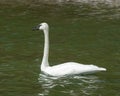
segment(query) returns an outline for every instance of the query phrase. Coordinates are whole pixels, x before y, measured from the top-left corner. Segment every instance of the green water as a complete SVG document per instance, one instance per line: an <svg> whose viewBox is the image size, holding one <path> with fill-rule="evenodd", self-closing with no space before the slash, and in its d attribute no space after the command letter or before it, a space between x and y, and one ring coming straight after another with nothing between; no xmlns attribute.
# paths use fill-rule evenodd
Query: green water
<svg viewBox="0 0 120 96"><path fill-rule="evenodd" d="M35 4L27 5L18 5L14 4L10 5L0 5L0 96L63 96L120 96L119 88L120 89L120 54L120 8L112 8L102 5L95 7L84 4L79 3L75 4L68 3L64 4L39 4ZM78 75L74 76L59 78L51 78L41 74L39 66L40 66L42 56L43 52L43 46L44 40L43 33L38 31L32 31L32 27L33 27L42 22L47 22L50 26L50 55L49 60L51 65L53 65L69 61L73 61L88 64L95 64L95 65L107 68L107 72L102 72L94 74L82 76Z"/></svg>

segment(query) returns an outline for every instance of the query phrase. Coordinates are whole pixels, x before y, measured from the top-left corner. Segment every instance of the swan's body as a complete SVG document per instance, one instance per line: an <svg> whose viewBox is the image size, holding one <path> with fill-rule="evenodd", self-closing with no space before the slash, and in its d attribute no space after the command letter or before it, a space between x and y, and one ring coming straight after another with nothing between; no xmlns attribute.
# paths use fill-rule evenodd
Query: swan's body
<svg viewBox="0 0 120 96"><path fill-rule="evenodd" d="M59 76L70 75L79 74L94 73L92 72L106 71L106 69L101 67L98 67L94 65L86 65L74 62L69 62L53 66L49 66L48 58L49 52L49 27L47 23L42 23L40 24L34 29L43 30L45 38L44 51L42 62L41 67L41 71L45 73L46 74L53 76Z"/></svg>
<svg viewBox="0 0 120 96"><path fill-rule="evenodd" d="M41 67L41 69L43 72L52 76L62 76L67 75L82 74L88 74L100 71L105 71L106 69L105 68L101 68L94 65L84 65L79 63L73 62L69 62L65 63L57 65L50 67L50 66L45 68L44 71Z"/></svg>

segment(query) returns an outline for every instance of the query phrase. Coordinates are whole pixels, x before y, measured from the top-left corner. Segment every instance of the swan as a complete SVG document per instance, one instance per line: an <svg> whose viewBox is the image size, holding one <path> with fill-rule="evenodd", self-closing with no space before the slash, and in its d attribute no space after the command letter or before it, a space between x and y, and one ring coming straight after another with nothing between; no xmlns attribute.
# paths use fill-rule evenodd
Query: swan
<svg viewBox="0 0 120 96"><path fill-rule="evenodd" d="M48 58L49 56L49 26L48 24L44 22L45 23L41 23L36 26L35 26L33 30L42 30L44 33L44 40L45 38L44 45L44 49L42 61L40 68L43 73L51 76L60 76L71 75L80 74L84 74L88 73L86 74L102 71L106 71L106 68L99 67L91 64L92 65L86 65L74 62L69 62L53 66L49 66Z"/></svg>

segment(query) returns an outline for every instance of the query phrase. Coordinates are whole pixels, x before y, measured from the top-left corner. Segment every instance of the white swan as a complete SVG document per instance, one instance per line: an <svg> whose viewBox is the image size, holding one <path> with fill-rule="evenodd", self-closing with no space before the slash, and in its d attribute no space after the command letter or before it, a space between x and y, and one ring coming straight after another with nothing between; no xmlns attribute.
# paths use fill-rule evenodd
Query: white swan
<svg viewBox="0 0 120 96"><path fill-rule="evenodd" d="M42 62L41 67L41 71L45 73L46 74L53 76L60 76L69 75L78 74L91 73L101 71L106 71L106 69L101 67L98 67L94 65L86 65L74 62L69 62L58 65L53 66L49 66L48 58L49 54L49 27L47 23L42 23L40 24L33 29L36 30L43 30L45 38L44 50Z"/></svg>

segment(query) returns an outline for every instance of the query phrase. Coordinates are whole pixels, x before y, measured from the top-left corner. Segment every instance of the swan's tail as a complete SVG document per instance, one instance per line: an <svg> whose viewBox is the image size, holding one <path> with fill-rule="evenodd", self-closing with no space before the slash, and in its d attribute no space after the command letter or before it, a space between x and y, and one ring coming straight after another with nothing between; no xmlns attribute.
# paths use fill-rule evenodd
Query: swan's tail
<svg viewBox="0 0 120 96"><path fill-rule="evenodd" d="M106 71L108 69L101 67L95 67L93 71L89 72L92 73L103 71Z"/></svg>
<svg viewBox="0 0 120 96"><path fill-rule="evenodd" d="M102 71L106 71L108 69L101 67L99 67L95 65L89 65L93 68L91 69L95 69L93 70L97 72Z"/></svg>
<svg viewBox="0 0 120 96"><path fill-rule="evenodd" d="M108 69L101 67L99 67L95 65L90 65L92 69L96 70L97 71L106 71Z"/></svg>
<svg viewBox="0 0 120 96"><path fill-rule="evenodd" d="M100 67L98 70L101 71L106 71L108 69Z"/></svg>

